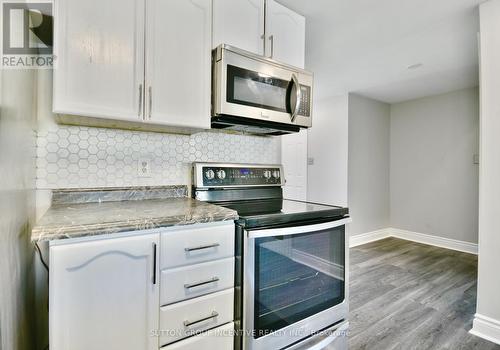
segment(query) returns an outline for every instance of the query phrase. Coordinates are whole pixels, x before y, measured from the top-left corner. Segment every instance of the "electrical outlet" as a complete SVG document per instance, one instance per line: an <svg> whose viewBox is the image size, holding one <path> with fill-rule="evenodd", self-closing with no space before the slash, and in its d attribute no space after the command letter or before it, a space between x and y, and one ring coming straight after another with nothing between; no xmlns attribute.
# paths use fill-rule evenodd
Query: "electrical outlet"
<svg viewBox="0 0 500 350"><path fill-rule="evenodd" d="M307 164L310 165L314 165L314 158L312 157L308 157L307 160Z"/></svg>
<svg viewBox="0 0 500 350"><path fill-rule="evenodd" d="M479 154L474 154L473 157L473 164L479 164Z"/></svg>
<svg viewBox="0 0 500 350"><path fill-rule="evenodd" d="M150 160L148 159L139 159L138 162L138 176L140 177L147 178L151 177L151 173Z"/></svg>

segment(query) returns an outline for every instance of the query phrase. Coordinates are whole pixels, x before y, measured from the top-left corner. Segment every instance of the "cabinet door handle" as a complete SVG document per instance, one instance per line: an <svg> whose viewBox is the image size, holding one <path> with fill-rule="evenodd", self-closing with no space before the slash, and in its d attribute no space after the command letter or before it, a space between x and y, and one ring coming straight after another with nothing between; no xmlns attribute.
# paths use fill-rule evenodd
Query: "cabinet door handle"
<svg viewBox="0 0 500 350"><path fill-rule="evenodd" d="M219 316L219 313L215 311L213 311L210 316L205 317L197 320L195 321L189 321L187 320L183 322L184 326L187 327L203 322Z"/></svg>
<svg viewBox="0 0 500 350"><path fill-rule="evenodd" d="M149 96L148 103L149 103L148 114L148 118L151 119L152 113L152 88L150 85L148 89Z"/></svg>
<svg viewBox="0 0 500 350"><path fill-rule="evenodd" d="M270 45L270 57L272 60L274 53L274 35L270 35L269 38L271 47Z"/></svg>
<svg viewBox="0 0 500 350"><path fill-rule="evenodd" d="M205 281L197 282L189 284L184 284L184 288L187 289L189 289L204 285L217 282L220 280L219 277L215 276L210 279Z"/></svg>
<svg viewBox="0 0 500 350"><path fill-rule="evenodd" d="M194 247L185 248L185 251L188 252L201 250L213 248L220 246L220 244L218 243L215 243L211 244L202 246Z"/></svg>
<svg viewBox="0 0 500 350"><path fill-rule="evenodd" d="M157 279L156 275L157 265L157 244L155 243L152 244L153 248L153 272L152 281L153 285L156 285Z"/></svg>
<svg viewBox="0 0 500 350"><path fill-rule="evenodd" d="M140 84L139 87L139 95L138 112L138 116L140 119L142 115L142 111L143 95L143 84Z"/></svg>

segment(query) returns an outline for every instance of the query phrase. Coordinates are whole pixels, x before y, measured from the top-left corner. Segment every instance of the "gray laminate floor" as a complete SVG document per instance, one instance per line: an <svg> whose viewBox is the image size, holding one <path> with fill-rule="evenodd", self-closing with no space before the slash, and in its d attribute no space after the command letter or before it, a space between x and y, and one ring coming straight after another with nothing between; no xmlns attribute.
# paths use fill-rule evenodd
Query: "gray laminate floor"
<svg viewBox="0 0 500 350"><path fill-rule="evenodd" d="M475 309L477 269L477 256L397 239L390 238L350 249L350 350L429 349L461 349L498 350L499 346L469 334Z"/></svg>

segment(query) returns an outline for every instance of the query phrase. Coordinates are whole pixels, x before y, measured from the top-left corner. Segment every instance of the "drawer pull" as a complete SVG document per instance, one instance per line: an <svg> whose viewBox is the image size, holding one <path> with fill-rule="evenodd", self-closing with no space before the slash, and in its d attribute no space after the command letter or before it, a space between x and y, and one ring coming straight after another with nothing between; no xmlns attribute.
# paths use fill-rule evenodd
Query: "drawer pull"
<svg viewBox="0 0 500 350"><path fill-rule="evenodd" d="M219 278L216 276L215 276L210 279L205 281L198 282L190 284L184 284L184 288L187 289L188 289L204 285L212 283L219 281Z"/></svg>
<svg viewBox="0 0 500 350"><path fill-rule="evenodd" d="M213 244L207 245L195 247L187 248L185 248L185 251L188 252L201 250L213 248L220 246L220 244L219 243L215 243Z"/></svg>
<svg viewBox="0 0 500 350"><path fill-rule="evenodd" d="M185 327L189 327L196 324L215 318L219 316L219 313L215 311L213 311L210 316L205 317L195 321L184 321L183 323Z"/></svg>

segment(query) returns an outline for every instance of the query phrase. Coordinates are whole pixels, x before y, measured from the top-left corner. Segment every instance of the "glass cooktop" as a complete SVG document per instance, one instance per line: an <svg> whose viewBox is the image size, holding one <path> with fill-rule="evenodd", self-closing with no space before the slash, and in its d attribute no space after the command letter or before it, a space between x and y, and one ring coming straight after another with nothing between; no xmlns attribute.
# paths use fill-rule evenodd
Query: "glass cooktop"
<svg viewBox="0 0 500 350"><path fill-rule="evenodd" d="M317 221L326 220L331 221L332 219L344 217L348 215L348 209L343 207L326 205L301 201L282 199L267 199L261 200L236 201L225 203L216 203L237 211L240 217L239 224L247 228L280 225L302 221L309 221L313 220Z"/></svg>

